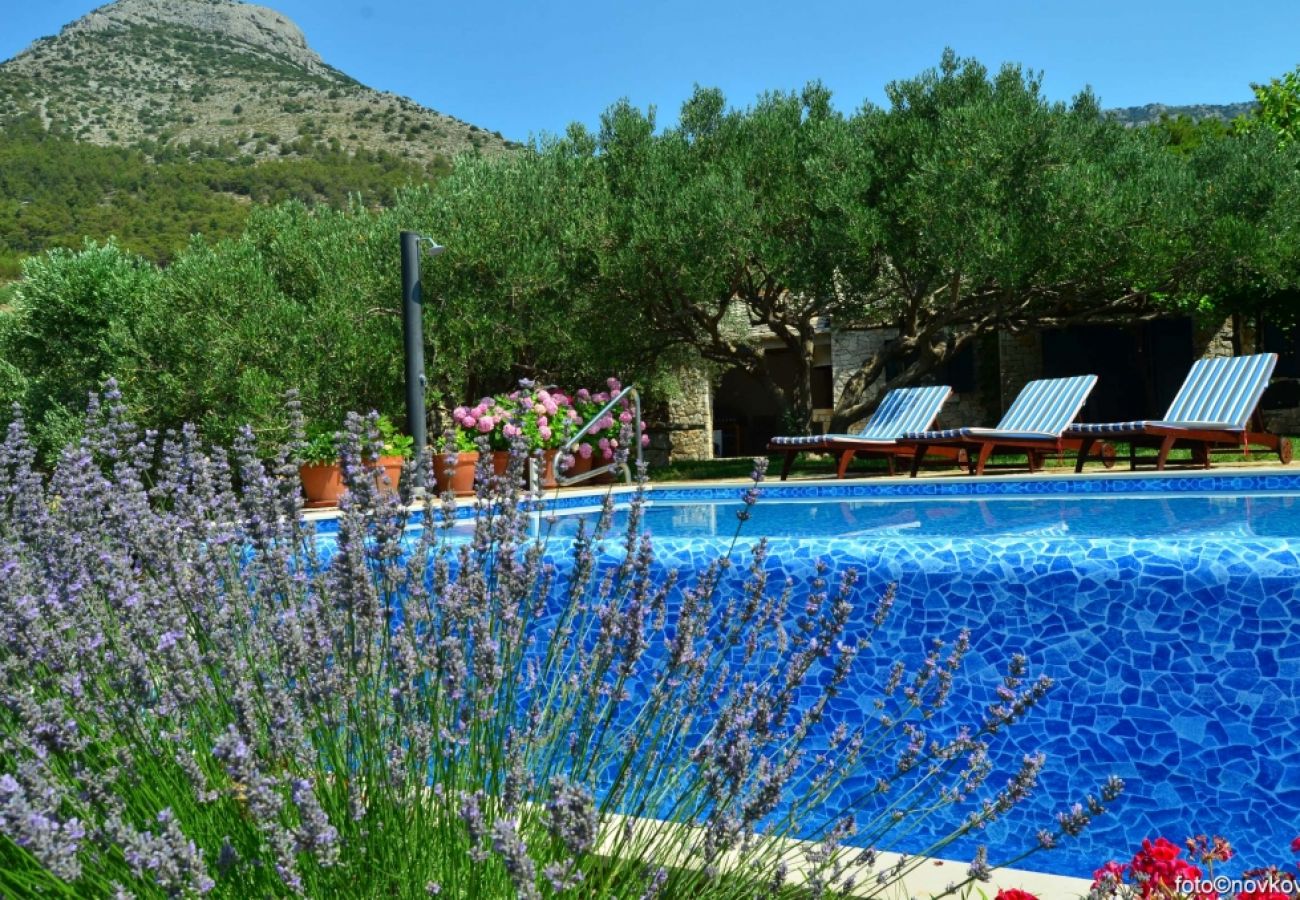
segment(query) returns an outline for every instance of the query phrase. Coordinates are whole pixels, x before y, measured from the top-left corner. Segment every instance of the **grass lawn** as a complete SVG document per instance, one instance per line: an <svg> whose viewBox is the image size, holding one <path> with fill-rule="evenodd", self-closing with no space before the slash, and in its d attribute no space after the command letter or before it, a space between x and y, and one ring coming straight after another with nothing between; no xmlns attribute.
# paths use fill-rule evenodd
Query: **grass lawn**
<svg viewBox="0 0 1300 900"><path fill-rule="evenodd" d="M654 481L671 482L749 477L753 467L752 457L733 457L703 461L682 461L651 469L650 476ZM805 477L835 478L836 459L833 455L802 453L796 460L790 474L790 478ZM883 459L856 459L850 466L847 477L886 473L887 467ZM990 460L995 474L1002 465L1010 471L1025 472L1025 457L1021 455L996 455ZM1191 450L1174 450L1168 460L1171 471L1191 466ZM1138 453L1141 471L1154 471L1155 449L1142 447ZM1047 457L1045 467L1049 469L1073 469L1075 463L1072 454L1061 458ZM1128 444L1116 442L1116 471L1128 471ZM1248 461L1260 464L1277 465L1279 461L1275 453L1262 450L1251 454ZM1211 460L1216 464L1247 461L1247 457L1238 453L1215 453ZM784 455L770 455L767 479L777 480ZM956 467L937 459L922 469L942 473L957 473ZM909 463L903 463L896 468L899 475L907 475ZM1090 463L1087 471L1104 471L1099 463ZM1290 436L1293 441L1300 441L1300 436Z"/></svg>

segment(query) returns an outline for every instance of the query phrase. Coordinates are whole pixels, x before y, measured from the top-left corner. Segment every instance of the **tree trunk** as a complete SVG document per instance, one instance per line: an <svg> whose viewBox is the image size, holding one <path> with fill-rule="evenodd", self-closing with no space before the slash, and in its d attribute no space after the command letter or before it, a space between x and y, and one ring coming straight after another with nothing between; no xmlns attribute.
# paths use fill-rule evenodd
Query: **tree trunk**
<svg viewBox="0 0 1300 900"><path fill-rule="evenodd" d="M879 351L860 365L850 378L835 405L829 430L837 433L846 431L848 427L873 412L879 401L889 390L916 385L924 377L949 360L985 329L973 328L952 338L944 339L935 334L904 342L901 337L892 345ZM904 358L911 353L915 355L901 373L886 382L874 397L868 397L869 388L883 375L887 363L892 358Z"/></svg>
<svg viewBox="0 0 1300 900"><path fill-rule="evenodd" d="M802 340L800 349L795 355L796 365L795 382L788 398L788 406L803 435L811 433L812 421L812 379L814 344L810 336Z"/></svg>

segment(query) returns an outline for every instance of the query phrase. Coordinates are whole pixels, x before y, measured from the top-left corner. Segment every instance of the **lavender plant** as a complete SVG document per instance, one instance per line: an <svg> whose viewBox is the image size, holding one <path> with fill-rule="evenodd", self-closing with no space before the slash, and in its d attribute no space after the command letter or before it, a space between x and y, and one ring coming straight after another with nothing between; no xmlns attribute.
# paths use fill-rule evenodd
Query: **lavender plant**
<svg viewBox="0 0 1300 900"><path fill-rule="evenodd" d="M642 525L644 490L632 495L626 531L611 537L613 501L561 551L551 537L542 497L519 492L522 454L502 478L481 467L472 525L458 525L455 497L413 499L380 490L364 460L382 449L375 418L350 417L342 455L347 490L334 530L320 533L303 518L295 473L303 448L301 415L290 400L294 439L268 452L246 428L229 451L204 449L192 428L162 437L133 427L112 384L90 403L82 439L63 451L52 473L40 472L18 411L0 448L0 896L645 897L860 896L889 892L921 859L914 856L879 864L876 851L952 804L968 804L969 815L927 854L1009 813L1034 786L1043 759L1031 755L1005 787L991 786L990 744L1042 699L1049 685L1015 659L982 718L947 733L938 727L969 640L936 645L916 671L893 666L872 716L854 727L826 722L831 702L870 645L871 634L848 633L857 574L822 571L806 597L769 580L766 544L739 545L685 583L661 567ZM1113 783L1038 837L1041 849L1078 830L1119 792ZM870 623L882 627L894 598L891 591L878 600ZM987 877L987 856L980 852L966 881ZM758 500L759 467L744 510Z"/></svg>

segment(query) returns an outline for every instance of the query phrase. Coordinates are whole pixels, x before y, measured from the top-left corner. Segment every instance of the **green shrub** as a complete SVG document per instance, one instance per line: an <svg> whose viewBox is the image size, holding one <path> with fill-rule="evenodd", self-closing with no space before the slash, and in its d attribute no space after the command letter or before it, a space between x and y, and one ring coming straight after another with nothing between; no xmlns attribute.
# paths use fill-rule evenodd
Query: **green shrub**
<svg viewBox="0 0 1300 900"><path fill-rule="evenodd" d="M13 308L0 330L0 358L6 361L7 374L0 374L0 391L10 392L9 400L21 400L27 411L38 445L47 451L64 443L77 432L83 395L104 379L116 375L128 381L141 355L137 327L153 302L161 277L156 267L110 241L104 244L88 242L82 251L55 250L43 256L28 259L23 265L23 278L13 295Z"/></svg>

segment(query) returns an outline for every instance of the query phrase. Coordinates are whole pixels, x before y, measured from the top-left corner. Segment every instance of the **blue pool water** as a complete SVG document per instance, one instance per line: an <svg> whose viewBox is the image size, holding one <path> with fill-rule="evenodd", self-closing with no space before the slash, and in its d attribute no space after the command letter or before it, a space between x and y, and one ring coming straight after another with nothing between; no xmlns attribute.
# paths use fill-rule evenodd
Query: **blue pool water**
<svg viewBox="0 0 1300 900"><path fill-rule="evenodd" d="M769 537L771 574L807 591L819 558L836 570L858 569L856 630L866 628L872 600L892 582L899 586L893 616L829 712L832 720L855 724L868 718L885 671L896 658L919 664L931 639L970 629L972 648L954 704L975 710L987 701L1010 655L1020 652L1058 683L1045 705L1018 726L996 753L1010 768L1027 752L1041 750L1049 757L1041 788L1025 808L982 834L996 861L1031 843L1036 830L1054 826L1056 813L1116 773L1128 784L1113 814L1098 819L1083 835L1032 859L1032 868L1085 877L1108 858L1127 860L1145 837L1219 833L1233 841L1241 867L1285 861L1300 809L1300 627L1300 476L1209 476L1138 479L1102 478L896 484L770 487L742 531L741 546ZM738 488L655 490L646 520L662 569L699 570L725 547L735 530ZM945 824L936 823L891 849L916 850L926 846ZM556 533L561 538L584 512L562 510ZM972 841L948 848L958 858L974 850ZM566 498L556 506L576 507L585 501ZM745 575L733 570L735 588Z"/></svg>
<svg viewBox="0 0 1300 900"><path fill-rule="evenodd" d="M1041 791L1025 810L982 836L994 846L1019 847L1040 827L1051 827L1056 812L1116 773L1128 784L1114 814L1099 818L1082 836L1033 859L1032 867L1086 877L1107 858L1127 859L1145 837L1216 833L1229 837L1245 866L1286 859L1300 809L1300 632L1300 484L1283 483L1284 490L1245 490L1258 484L1203 479L1207 491L1192 494L1187 479L1132 484L1142 492L1025 496L1015 493L940 497L864 495L863 489L807 500L770 488L741 532L743 543L765 535L773 543L771 570L807 588L815 558L862 572L858 601L865 619L871 601L890 581L898 584L897 606L873 659L919 662L930 638L972 630L972 649L959 702L985 700L1009 654L1021 652L1058 683L1046 704L1019 726L1001 758L1011 762L1035 748L1049 756ZM717 553L736 526L735 492L704 502L670 494L648 511L646 522L664 566L696 569ZM836 716L853 722L868 714L880 682L881 666L864 665L835 707ZM922 833L908 849L919 849L931 835Z"/></svg>

